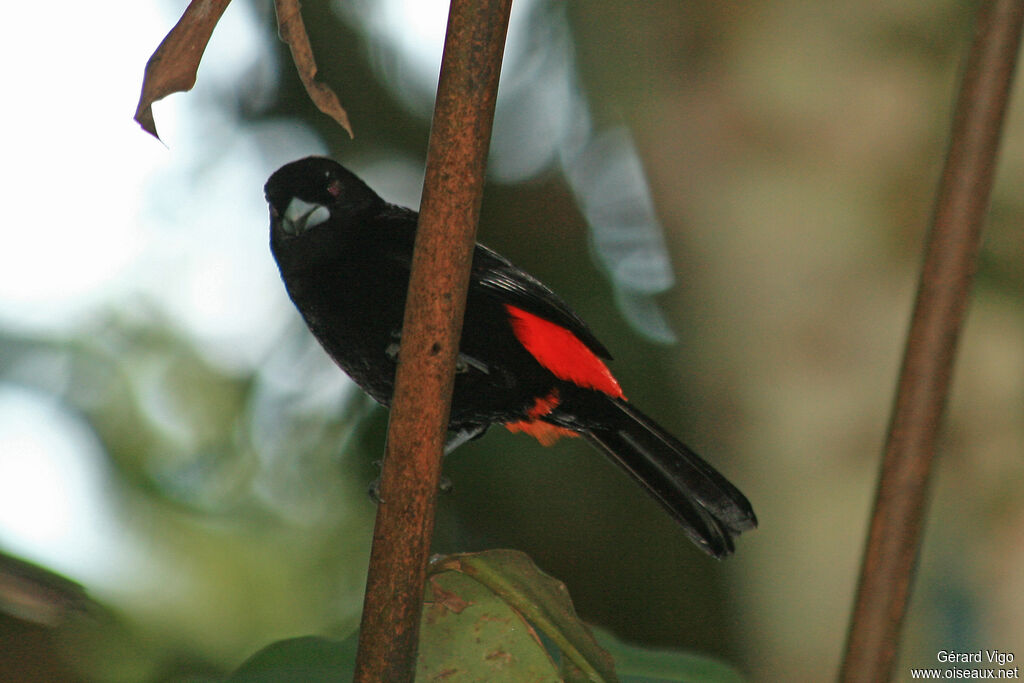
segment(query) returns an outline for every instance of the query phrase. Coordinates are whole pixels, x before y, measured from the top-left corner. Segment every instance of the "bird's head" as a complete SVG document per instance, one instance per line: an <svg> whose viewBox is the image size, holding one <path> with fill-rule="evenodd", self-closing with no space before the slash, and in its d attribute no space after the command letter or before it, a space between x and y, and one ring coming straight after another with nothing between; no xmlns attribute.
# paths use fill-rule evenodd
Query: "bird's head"
<svg viewBox="0 0 1024 683"><path fill-rule="evenodd" d="M298 236L329 221L346 224L383 201L356 176L332 159L321 157L308 157L288 164L279 169L270 177L265 186L265 196L270 208L272 230L286 237Z"/></svg>

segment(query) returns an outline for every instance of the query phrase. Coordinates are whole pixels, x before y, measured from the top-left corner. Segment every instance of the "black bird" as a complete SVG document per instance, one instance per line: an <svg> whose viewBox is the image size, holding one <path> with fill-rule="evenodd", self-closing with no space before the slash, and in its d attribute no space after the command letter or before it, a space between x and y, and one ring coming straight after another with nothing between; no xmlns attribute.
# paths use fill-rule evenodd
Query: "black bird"
<svg viewBox="0 0 1024 683"><path fill-rule="evenodd" d="M630 403L604 362L612 357L587 326L549 287L479 243L475 248L450 415L448 451L496 424L531 435L547 446L563 436L581 436L623 468L663 506L702 550L719 559L734 550L733 537L757 526L756 516L745 496L710 465ZM271 217L271 249L290 297L323 348L345 372L380 404L390 405L417 219L415 211L385 202L360 179L330 158L310 157L282 166L264 186Z"/></svg>

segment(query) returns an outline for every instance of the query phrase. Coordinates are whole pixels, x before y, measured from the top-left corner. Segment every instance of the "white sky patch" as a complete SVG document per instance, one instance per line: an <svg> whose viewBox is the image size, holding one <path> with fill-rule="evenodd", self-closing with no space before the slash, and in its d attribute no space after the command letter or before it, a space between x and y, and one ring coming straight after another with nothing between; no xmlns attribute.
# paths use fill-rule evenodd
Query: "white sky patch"
<svg viewBox="0 0 1024 683"><path fill-rule="evenodd" d="M35 328L63 327L106 296L121 273L142 248L133 225L148 172L166 156L166 148L142 135L132 119L147 55L159 41L164 22L155 4L123 0L98 6L91 3L63 3L58 21L53 20L53 7L45 3L15 3L6 9L8 26L46 27L46 32L16 31L0 42L0 63L4 64L4 89L19 96L8 103L0 131L0 146L4 151L5 198L4 239L0 255L0 321L9 326ZM112 36L96 35L100 26L131 27Z"/></svg>
<svg viewBox="0 0 1024 683"><path fill-rule="evenodd" d="M31 29L13 32L0 42L0 63L4 64L4 88L18 96L8 102L0 132L6 202L0 253L0 327L28 334L64 333L125 287L124 274L146 247L137 223L148 175L169 156L166 148L142 132L132 120L146 60L168 26L157 3L122 0L103 4L62 3L58 21L48 3L15 3L6 8L7 24ZM61 407L56 398L0 383L0 548L54 569L91 586L111 586L138 568L139 557L125 542L114 511L106 503L102 447L85 424ZM99 35L104 26L117 34ZM42 34L30 27L47 27Z"/></svg>
<svg viewBox="0 0 1024 683"><path fill-rule="evenodd" d="M61 572L78 581L107 584L111 582L112 559L117 558L123 571L127 549L118 539L116 514L105 506L105 479L102 448L86 425L65 411L49 396L0 383L0 547Z"/></svg>
<svg viewBox="0 0 1024 683"><path fill-rule="evenodd" d="M395 33L396 27L402 27L402 38L394 40L406 53L409 64L417 66L428 80L436 80L447 23L449 4L446 0L386 0L379 4L379 30Z"/></svg>
<svg viewBox="0 0 1024 683"><path fill-rule="evenodd" d="M378 55L376 67L382 72L384 83L413 111L428 118L432 113L447 25L449 2L445 0L365 0L352 6L347 4L338 6L341 12L360 12L371 33L388 54ZM533 0L520 0L514 7L511 14L503 64L502 81L515 80L515 69L521 56L525 31L529 29L528 20ZM499 100L505 92L503 88L499 93Z"/></svg>

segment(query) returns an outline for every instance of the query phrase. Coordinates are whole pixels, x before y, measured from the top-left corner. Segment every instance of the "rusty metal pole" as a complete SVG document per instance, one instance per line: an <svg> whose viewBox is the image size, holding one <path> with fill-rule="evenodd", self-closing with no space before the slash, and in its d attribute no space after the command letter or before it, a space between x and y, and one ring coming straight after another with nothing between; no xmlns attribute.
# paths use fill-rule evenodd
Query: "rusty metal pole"
<svg viewBox="0 0 1024 683"><path fill-rule="evenodd" d="M439 484L441 455L447 426L455 366L483 186L486 161L511 0L452 0L427 158L427 167L404 321L400 355L381 479L380 497L369 567L354 681L360 683L413 681L426 570L434 522L435 498Z"/></svg>
<svg viewBox="0 0 1024 683"><path fill-rule="evenodd" d="M1001 131L1020 43L1024 4L1021 0L989 0L981 6L959 93L947 159L940 184L899 381L848 640L840 677L844 683L885 681L890 679L919 548L936 439L948 391L958 339L976 266L982 226L988 206Z"/></svg>

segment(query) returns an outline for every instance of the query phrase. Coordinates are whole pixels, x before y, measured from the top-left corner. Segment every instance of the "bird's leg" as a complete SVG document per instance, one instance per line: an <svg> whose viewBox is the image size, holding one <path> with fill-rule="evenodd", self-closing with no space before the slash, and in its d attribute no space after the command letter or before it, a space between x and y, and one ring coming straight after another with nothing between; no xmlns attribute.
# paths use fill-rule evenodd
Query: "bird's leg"
<svg viewBox="0 0 1024 683"><path fill-rule="evenodd" d="M453 433L446 441L443 452L444 456L447 456L460 446L468 442L482 437L487 430L489 426L488 424L481 424L461 429Z"/></svg>
<svg viewBox="0 0 1024 683"><path fill-rule="evenodd" d="M489 369L487 365L480 360L461 352L457 354L455 370L456 374L464 374L472 370L476 370L485 374L489 374ZM392 331L391 336L392 342L385 347L385 353L389 359L397 364L400 355L401 329Z"/></svg>
<svg viewBox="0 0 1024 683"><path fill-rule="evenodd" d="M443 456L447 456L460 446L468 442L482 437L490 425L482 424L458 430L447 438L443 451ZM381 503L380 492L380 478L378 477L371 482L368 489L369 496L376 503ZM442 493L449 493L454 488L451 480L441 472L438 490ZM375 461L379 468L381 462Z"/></svg>
<svg viewBox="0 0 1024 683"><path fill-rule="evenodd" d="M383 501L380 496L380 489L381 479L379 475L371 481L367 489L367 493L371 500L376 504L380 505ZM382 464L382 460L375 460L373 464L380 468Z"/></svg>
<svg viewBox="0 0 1024 683"><path fill-rule="evenodd" d="M447 457L452 452L464 443L481 437L487 430L490 425L482 424L458 430L449 436L445 443L443 451L443 457ZM441 493L450 493L453 489L453 485L451 481L442 471L440 475L439 489Z"/></svg>
<svg viewBox="0 0 1024 683"><path fill-rule="evenodd" d="M401 329L397 329L392 331L390 336L393 341L385 348L385 353L391 361L397 363L400 351Z"/></svg>
<svg viewBox="0 0 1024 683"><path fill-rule="evenodd" d="M480 437L486 432L489 425L483 424L460 429L447 438L442 454L446 456L465 443ZM456 364L456 374L461 374L467 372L472 368L487 374L489 370L485 364L465 354L459 353ZM385 349L385 354L393 361L397 363L400 352L401 329L392 331L391 335L392 341ZM440 476L439 489L443 494L451 491L453 487L452 482L442 472ZM379 477L370 484L369 495L375 502L380 503L379 492Z"/></svg>

